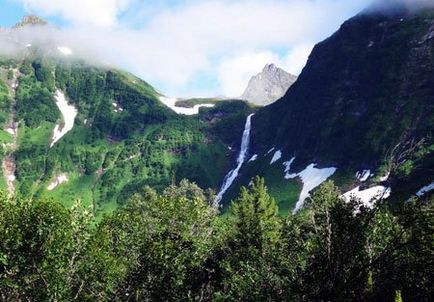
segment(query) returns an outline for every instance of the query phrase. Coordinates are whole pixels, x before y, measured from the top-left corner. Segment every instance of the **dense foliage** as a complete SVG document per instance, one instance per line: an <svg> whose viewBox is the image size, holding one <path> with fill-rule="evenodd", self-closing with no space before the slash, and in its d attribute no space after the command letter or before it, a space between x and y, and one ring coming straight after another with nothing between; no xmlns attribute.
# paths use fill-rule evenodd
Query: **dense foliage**
<svg viewBox="0 0 434 302"><path fill-rule="evenodd" d="M232 206L230 215L219 217L217 208L212 204L213 195L184 180L178 186L170 185L161 195L147 187L129 200L124 207L105 217L97 225L93 225L91 213L78 203L69 210L52 201L11 199L2 194L0 198L0 291L2 301L350 301L429 301L434 293L432 281L434 276L433 249L433 200L407 202L391 209L382 204L374 209L363 208L356 199L347 204L342 200L336 187L330 182L325 183L314 194L303 211L294 216L280 217L275 202L269 195L262 179L256 178L249 189L244 188Z"/></svg>
<svg viewBox="0 0 434 302"><path fill-rule="evenodd" d="M203 187L217 190L236 152L229 152L228 146L238 147L245 120L251 109L246 103L238 101L221 101L214 108L201 110L200 114L193 117L178 115L158 101L159 94L152 86L128 73L103 67L93 67L83 62L60 60L34 53L22 59L0 61L0 124L5 122L11 114L10 99L11 84L7 84L7 77L15 68L18 74L18 87L16 91L16 119L19 123L18 146L14 156L17 168L15 185L17 193L24 197L54 197L69 207L79 197L86 206L93 205L95 213L99 214L113 209L122 204L135 192L146 184L160 191L174 180L179 181L185 177ZM74 105L78 112L73 129L52 147L50 147L55 123L62 125L62 117L54 101L54 93L56 89L63 91L69 103ZM68 175L68 182L55 190L49 192L46 187L60 174Z"/></svg>

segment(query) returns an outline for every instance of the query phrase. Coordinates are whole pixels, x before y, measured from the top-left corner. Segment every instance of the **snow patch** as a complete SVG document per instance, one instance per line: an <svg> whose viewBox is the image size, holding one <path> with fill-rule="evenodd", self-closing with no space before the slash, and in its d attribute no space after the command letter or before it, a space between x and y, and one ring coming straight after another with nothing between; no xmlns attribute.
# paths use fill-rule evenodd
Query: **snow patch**
<svg viewBox="0 0 434 302"><path fill-rule="evenodd" d="M58 175L47 187L47 190L50 191L51 191L61 184L67 182L68 180L68 178L66 174L64 174L66 173Z"/></svg>
<svg viewBox="0 0 434 302"><path fill-rule="evenodd" d="M236 168L230 171L225 177L221 188L215 199L215 203L218 204L221 200L224 194L229 188L238 175L239 171L241 168L246 158L248 151L250 141L251 119L254 114L250 114L247 118L242 138L240 152L237 159L237 164Z"/></svg>
<svg viewBox="0 0 434 302"><path fill-rule="evenodd" d="M199 113L199 108L204 107L211 108L215 106L215 104L198 104L191 108L178 107L175 105L178 100L177 98L173 98L165 97L161 96L159 99L162 103L171 109L178 114L187 115L195 115Z"/></svg>
<svg viewBox="0 0 434 302"><path fill-rule="evenodd" d="M115 102L112 103L112 104L114 108L114 112L117 113L122 112L124 109L120 106L121 105Z"/></svg>
<svg viewBox="0 0 434 302"><path fill-rule="evenodd" d="M267 155L271 153L273 151L274 151L275 148L273 147L269 150L268 150L267 154L266 152Z"/></svg>
<svg viewBox="0 0 434 302"><path fill-rule="evenodd" d="M8 128L7 127L6 132L12 135L15 135L15 130L12 128Z"/></svg>
<svg viewBox="0 0 434 302"><path fill-rule="evenodd" d="M280 150L277 150L274 154L270 162L270 165L274 163L281 158L282 154Z"/></svg>
<svg viewBox="0 0 434 302"><path fill-rule="evenodd" d="M391 192L391 188L383 186L375 186L364 190L360 190L360 185L352 190L342 195L348 203L352 197L360 199L364 206L368 208L372 208L378 200L382 199L386 199L390 196Z"/></svg>
<svg viewBox="0 0 434 302"><path fill-rule="evenodd" d="M253 162L253 161L257 160L258 156L256 153L255 155L254 155L250 158L249 162Z"/></svg>
<svg viewBox="0 0 434 302"><path fill-rule="evenodd" d="M391 172L387 172L385 176L384 174L384 176L380 177L380 181L383 182L387 181L389 179L390 173Z"/></svg>
<svg viewBox="0 0 434 302"><path fill-rule="evenodd" d="M427 193L433 190L434 190L434 182L430 184L421 188L416 194L418 197L421 197Z"/></svg>
<svg viewBox="0 0 434 302"><path fill-rule="evenodd" d="M361 182L365 182L371 175L371 171L369 170L364 170L361 172L357 172L356 174L356 178Z"/></svg>
<svg viewBox="0 0 434 302"><path fill-rule="evenodd" d="M311 191L320 185L335 173L337 169L334 167L320 169L315 167L317 165L313 163L308 166L302 171L296 174L289 175L288 179L294 178L298 176L300 177L303 183L303 187L298 200L292 214L295 214L304 204L305 199L310 196L310 191Z"/></svg>
<svg viewBox="0 0 434 302"><path fill-rule="evenodd" d="M62 46L60 46L56 48L58 49L58 50L61 54L66 55L70 55L72 54L72 50L70 48Z"/></svg>
<svg viewBox="0 0 434 302"><path fill-rule="evenodd" d="M287 179L295 178L297 176L293 176L297 174L289 174L289 172L291 168L291 166L295 159L295 156L288 161L284 162L283 164L285 168L284 172L285 174L284 178Z"/></svg>
<svg viewBox="0 0 434 302"><path fill-rule="evenodd" d="M55 98L55 102L61 113L63 118L64 124L62 129L59 124L56 124L53 134L52 142L50 146L51 147L58 141L68 132L73 129L75 118L77 115L78 111L73 105L69 105L62 91L56 90L54 98Z"/></svg>

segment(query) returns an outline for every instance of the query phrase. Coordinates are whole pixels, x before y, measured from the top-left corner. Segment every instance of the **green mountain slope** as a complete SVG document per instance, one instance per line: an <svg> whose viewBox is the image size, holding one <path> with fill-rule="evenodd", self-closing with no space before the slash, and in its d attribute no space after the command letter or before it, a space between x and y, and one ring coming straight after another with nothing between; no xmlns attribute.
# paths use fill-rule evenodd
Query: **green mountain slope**
<svg viewBox="0 0 434 302"><path fill-rule="evenodd" d="M93 67L78 61L69 61L50 58L33 53L20 60L3 60L0 66L3 77L0 87L3 98L0 116L5 129L8 117L16 110L15 120L19 124L16 150L6 150L4 145L4 153L11 154L16 166L16 179L13 183L16 193L26 196L52 196L68 206L79 198L87 205L92 205L99 211L115 208L132 194L140 190L146 185L159 189L185 177L196 182L202 187L217 190L225 173L229 168L232 157L236 156L236 151L229 151L229 146L237 146L247 114L252 110L242 101L221 101L213 108L202 109L197 116L178 115L159 101L160 94L147 83L127 73L111 69ZM64 126L63 116L55 104L54 94L58 91L64 92L70 106L74 106L78 112L72 129L51 147L55 125ZM17 89L7 81L7 75L15 70L17 74ZM16 105L11 110L10 105L16 93ZM10 139L7 133L2 133L2 140Z"/></svg>

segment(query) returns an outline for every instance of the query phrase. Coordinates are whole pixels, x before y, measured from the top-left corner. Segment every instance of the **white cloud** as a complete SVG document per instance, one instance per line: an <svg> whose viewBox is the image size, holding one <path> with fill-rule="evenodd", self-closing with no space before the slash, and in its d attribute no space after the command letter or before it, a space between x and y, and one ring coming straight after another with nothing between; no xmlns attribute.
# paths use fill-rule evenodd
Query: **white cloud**
<svg viewBox="0 0 434 302"><path fill-rule="evenodd" d="M260 51L262 52L250 53L246 53L236 56L228 58L224 58L220 63L218 69L218 77L221 88L221 93L226 96L232 97L236 97L240 96L247 85L250 78L262 70L267 63L275 62L279 61L278 56L269 51Z"/></svg>
<svg viewBox="0 0 434 302"><path fill-rule="evenodd" d="M299 74L305 65L309 55L313 49L313 44L300 44L290 50L283 56L271 51L248 52L231 57L224 57L219 64L217 72L222 94L231 97L236 97L240 96L246 87L251 77L262 71L263 68L266 64L273 63L291 73L295 75Z"/></svg>
<svg viewBox="0 0 434 302"><path fill-rule="evenodd" d="M305 65L310 54L314 46L313 44L303 43L305 44L299 44L297 45L287 53L286 57L281 60L280 63L285 70L293 74L298 75L301 71Z"/></svg>
<svg viewBox="0 0 434 302"><path fill-rule="evenodd" d="M128 7L130 0L18 0L25 6L26 10L40 14L44 16L57 16L74 23L85 23L100 26L114 26L117 22L117 15Z"/></svg>
<svg viewBox="0 0 434 302"><path fill-rule="evenodd" d="M130 20L134 14L127 6L132 0L20 0L37 13L59 16L72 22L73 26L64 31L63 40L68 40L61 44L69 46L77 53L85 53L124 68L140 76L168 95L175 96L191 95L193 91L207 91L207 95L226 94L232 96L241 94L250 76L259 72L266 63L274 63L293 73L298 73L303 66L312 45L333 33L345 19L349 18L368 4L372 0L317 0L313 1L297 0L258 0L180 1L175 7L166 5L160 10L149 14L141 27L127 28L128 20L117 20L116 16L123 10ZM212 87L199 87L201 82L197 80L200 74L219 82ZM111 28L100 28L89 24L104 26L119 25ZM134 5L138 15L144 13Z"/></svg>

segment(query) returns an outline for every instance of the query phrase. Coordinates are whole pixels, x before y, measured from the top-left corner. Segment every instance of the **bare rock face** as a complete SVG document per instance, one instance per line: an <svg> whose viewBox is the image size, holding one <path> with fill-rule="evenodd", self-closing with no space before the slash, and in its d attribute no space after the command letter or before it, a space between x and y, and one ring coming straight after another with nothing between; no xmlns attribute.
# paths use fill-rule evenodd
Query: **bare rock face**
<svg viewBox="0 0 434 302"><path fill-rule="evenodd" d="M246 100L256 105L263 106L269 105L283 96L291 85L296 81L297 77L272 64L267 64L262 71L262 72L251 78L248 85L240 99Z"/></svg>
<svg viewBox="0 0 434 302"><path fill-rule="evenodd" d="M21 28L27 26L43 26L49 24L44 20L42 19L37 16L33 15L27 15L29 16L24 16L22 20L16 24L13 28L16 29Z"/></svg>

